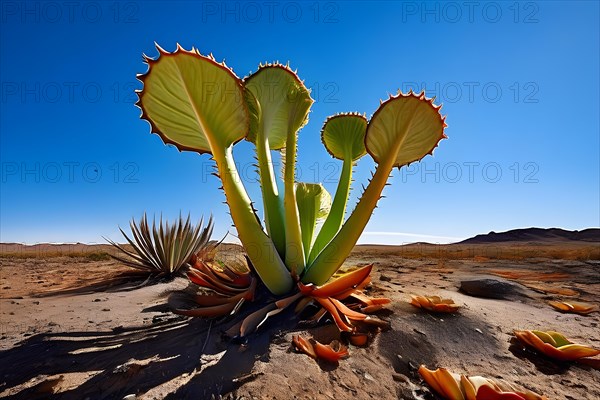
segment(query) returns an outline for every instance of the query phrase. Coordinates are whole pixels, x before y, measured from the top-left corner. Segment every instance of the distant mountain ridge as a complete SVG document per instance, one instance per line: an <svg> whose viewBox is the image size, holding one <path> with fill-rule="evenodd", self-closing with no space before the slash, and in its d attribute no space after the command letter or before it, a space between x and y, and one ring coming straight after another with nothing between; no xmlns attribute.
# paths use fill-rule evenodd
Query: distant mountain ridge
<svg viewBox="0 0 600 400"><path fill-rule="evenodd" d="M579 231L571 231L558 228L526 228L522 229L516 229L498 233L492 231L487 234L481 234L458 243L465 244L489 243L508 242L552 242L565 241L600 242L600 228L590 228Z"/></svg>

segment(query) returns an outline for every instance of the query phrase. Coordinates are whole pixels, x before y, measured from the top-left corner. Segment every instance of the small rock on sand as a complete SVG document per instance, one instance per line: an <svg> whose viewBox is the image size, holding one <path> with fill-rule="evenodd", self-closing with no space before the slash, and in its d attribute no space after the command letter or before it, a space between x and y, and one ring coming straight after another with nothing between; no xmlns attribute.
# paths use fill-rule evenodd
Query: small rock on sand
<svg viewBox="0 0 600 400"><path fill-rule="evenodd" d="M462 280L460 286L460 290L464 293L476 297L496 299L507 299L524 295L524 290L518 285L503 279L489 278L473 278L475 279Z"/></svg>

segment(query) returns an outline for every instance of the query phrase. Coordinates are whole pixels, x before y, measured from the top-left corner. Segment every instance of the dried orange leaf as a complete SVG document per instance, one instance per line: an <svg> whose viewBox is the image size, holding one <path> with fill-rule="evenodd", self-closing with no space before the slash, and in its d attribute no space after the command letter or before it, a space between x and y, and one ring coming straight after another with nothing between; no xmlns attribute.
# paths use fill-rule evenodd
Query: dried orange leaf
<svg viewBox="0 0 600 400"><path fill-rule="evenodd" d="M357 312L349 308L341 302L340 301L333 298L329 299L337 309L348 318L352 320L364 320L367 316L368 315L358 312Z"/></svg>
<svg viewBox="0 0 600 400"><path fill-rule="evenodd" d="M556 309L564 312L568 312L580 314L585 315L595 311L597 311L597 306L589 304L583 303L569 302L549 301L549 304Z"/></svg>
<svg viewBox="0 0 600 400"><path fill-rule="evenodd" d="M195 295L194 298L195 303L203 307L210 307L232 302L232 297L213 295Z"/></svg>
<svg viewBox="0 0 600 400"><path fill-rule="evenodd" d="M335 348L330 345L324 345L313 339L312 338L311 342L318 358L332 363L335 363L341 359L347 357L349 354L347 348L338 342L334 342Z"/></svg>
<svg viewBox="0 0 600 400"><path fill-rule="evenodd" d="M302 337L297 335L293 335L292 340L293 344L298 351L301 351L313 358L317 360L317 354L316 356L315 350L311 343Z"/></svg>
<svg viewBox="0 0 600 400"><path fill-rule="evenodd" d="M454 301L450 299L443 299L438 296L411 296L410 304L418 308L422 308L430 311L437 312L452 313L457 311L459 307L458 305L454 304Z"/></svg>
<svg viewBox="0 0 600 400"><path fill-rule="evenodd" d="M444 368L439 368L434 371L427 369L423 364L418 371L421 376L435 391L446 399L451 400L466 400L460 388L458 376L456 377Z"/></svg>
<svg viewBox="0 0 600 400"><path fill-rule="evenodd" d="M517 393L513 392L505 392L499 391L490 386L486 385L482 385L477 392L476 400L526 400L524 397Z"/></svg>
<svg viewBox="0 0 600 400"><path fill-rule="evenodd" d="M527 390L521 392L513 388L512 385L504 384L501 386L493 380L479 376L474 376L470 377L451 373L442 367L434 371L428 369L422 365L418 371L421 376L434 391L445 399L454 400L547 400L546 397Z"/></svg>
<svg viewBox="0 0 600 400"><path fill-rule="evenodd" d="M571 342L558 332L548 331L550 332L536 331L515 331L514 334L521 342L534 348L538 351L549 357L564 361L573 361L581 358L594 356L600 354L600 350Z"/></svg>
<svg viewBox="0 0 600 400"><path fill-rule="evenodd" d="M461 374L460 380L461 388L466 400L476 400L476 397L477 391L475 387L471 381L465 376Z"/></svg>
<svg viewBox="0 0 600 400"><path fill-rule="evenodd" d="M177 314L194 317L202 317L209 318L220 317L231 313L235 310L237 305L244 300L242 299L237 302L234 301L219 305L199 308L187 310L181 309L174 309L173 312Z"/></svg>
<svg viewBox="0 0 600 400"><path fill-rule="evenodd" d="M240 336L243 337L250 333L254 332L256 329L267 316L269 312L277 308L274 303L271 303L266 306L252 313L245 318L244 319L240 327Z"/></svg>
<svg viewBox="0 0 600 400"><path fill-rule="evenodd" d="M369 339L368 334L362 333L355 333L351 335L350 335L349 339L350 343L356 346L362 347L367 345Z"/></svg>
<svg viewBox="0 0 600 400"><path fill-rule="evenodd" d="M314 288L310 295L316 297L334 297L339 294L357 286L361 284L364 280L368 278L374 265L372 264L366 266L344 274L334 280L319 287Z"/></svg>
<svg viewBox="0 0 600 400"><path fill-rule="evenodd" d="M364 304L368 306L377 305L383 305L388 304L392 301L391 300L387 298L374 298L367 296L362 293L358 292L355 292L351 294L352 297L358 300Z"/></svg>
<svg viewBox="0 0 600 400"><path fill-rule="evenodd" d="M330 299L315 298L323 308L327 310L334 320L336 324L341 331L352 332L353 328L345 321L343 319L340 315L337 309L334 305Z"/></svg>

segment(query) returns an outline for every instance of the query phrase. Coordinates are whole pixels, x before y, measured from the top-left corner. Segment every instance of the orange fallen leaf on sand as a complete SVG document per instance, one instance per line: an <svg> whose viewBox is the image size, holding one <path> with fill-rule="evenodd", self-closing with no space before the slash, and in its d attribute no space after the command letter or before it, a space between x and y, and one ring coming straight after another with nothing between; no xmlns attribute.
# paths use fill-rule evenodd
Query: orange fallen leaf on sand
<svg viewBox="0 0 600 400"><path fill-rule="evenodd" d="M549 357L563 361L574 361L586 357L592 357L600 354L600 350L578 344L572 343L561 334L554 331L549 331L545 332L536 330L530 331L513 331L519 341L534 348L545 355Z"/></svg>
<svg viewBox="0 0 600 400"><path fill-rule="evenodd" d="M386 304L391 302L386 298L373 298L364 294L363 290L370 282L372 264L349 272L343 273L331 281L321 286L309 284L298 283L299 291L311 301L300 303L296 311L298 312L312 302L318 304L325 312L316 312L317 320L321 318L328 312L340 331L356 334L365 333L361 328L372 326L377 328L386 327L388 323L375 317L372 317L366 314L380 310ZM363 339L355 339L361 344ZM342 299L350 303L347 306Z"/></svg>
<svg viewBox="0 0 600 400"><path fill-rule="evenodd" d="M564 296L578 296L580 293L572 289L561 287L556 287L549 284L544 284L540 283L536 284L527 282L519 282L528 288L541 293L548 294L554 294Z"/></svg>
<svg viewBox="0 0 600 400"><path fill-rule="evenodd" d="M562 281L569 279L569 275L564 273L560 273L554 272L555 273L541 272L532 271L514 270L491 270L490 273L495 275L500 276L506 279L532 281L539 282Z"/></svg>
<svg viewBox="0 0 600 400"><path fill-rule="evenodd" d="M438 296L416 296L412 295L411 298L410 304L418 308L422 308L431 311L435 312L439 312L452 313L457 311L459 307L453 300L449 299L443 299Z"/></svg>
<svg viewBox="0 0 600 400"><path fill-rule="evenodd" d="M573 302L549 301L550 305L557 310L569 313L575 313L585 315L595 311L597 311L598 307L594 305L590 304Z"/></svg>
<svg viewBox="0 0 600 400"><path fill-rule="evenodd" d="M251 301L254 297L257 285L257 279L250 271L247 266L240 264L237 269L221 264L212 261L208 261L198 258L193 267L188 270L188 277L190 281L206 289L210 289L213 293L209 294L198 294L193 297L194 302L200 307L192 309L174 309L173 313L195 317L208 317L206 318L218 317L232 313L245 301Z"/></svg>
<svg viewBox="0 0 600 400"><path fill-rule="evenodd" d="M418 371L421 376L430 387L439 395L443 398L449 400L547 400L546 397L525 389L517 389L513 385L503 382L499 382L480 376L472 376L460 375L450 372L444 368L439 368L434 371L427 369L423 364Z"/></svg>
<svg viewBox="0 0 600 400"><path fill-rule="evenodd" d="M306 339L298 335L294 335L292 339L293 344L296 350L303 352L316 360L322 360L334 363L338 362L339 360L348 356L348 349L337 341L333 341L331 344L327 345L322 344L312 338Z"/></svg>

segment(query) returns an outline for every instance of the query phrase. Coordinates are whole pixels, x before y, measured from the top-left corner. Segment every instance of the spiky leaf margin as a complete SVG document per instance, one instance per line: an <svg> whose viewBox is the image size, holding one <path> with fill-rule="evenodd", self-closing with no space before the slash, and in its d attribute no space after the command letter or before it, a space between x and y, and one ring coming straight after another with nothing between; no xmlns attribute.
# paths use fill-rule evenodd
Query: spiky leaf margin
<svg viewBox="0 0 600 400"><path fill-rule="evenodd" d="M137 76L145 88L137 91L138 99L136 104L142 111L141 118L149 121L153 133L157 133L166 144L173 144L181 151L186 150L201 153L213 153L215 145L227 147L245 138L251 125L242 82L224 62L218 63L212 55L204 57L195 47L190 51L185 50L178 43L175 52L169 52L156 45L160 56L154 59L144 55L144 60L148 66L148 72ZM224 101L232 95L236 97L235 101ZM190 83L194 83L195 87L189 87Z"/></svg>
<svg viewBox="0 0 600 400"><path fill-rule="evenodd" d="M351 215L339 231L308 268L301 280L306 283L324 284L342 264L354 247L369 220L393 169L420 160L428 154L433 154L433 150L445 136L444 129L446 128L445 117L440 114L441 107L433 104L434 98L426 98L424 92L417 95L410 91L407 95L399 91L396 96L391 96L382 103L369 122L365 139L366 150L374 156L379 165ZM426 121L414 120L414 114L423 117ZM409 146L407 156L404 152L403 145ZM399 121L404 116L408 121ZM385 142L390 148L382 147ZM375 148L369 149L370 142ZM395 116L394 111L400 112Z"/></svg>

